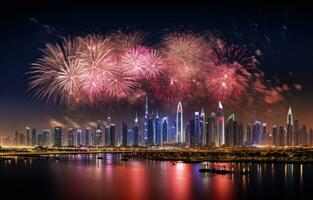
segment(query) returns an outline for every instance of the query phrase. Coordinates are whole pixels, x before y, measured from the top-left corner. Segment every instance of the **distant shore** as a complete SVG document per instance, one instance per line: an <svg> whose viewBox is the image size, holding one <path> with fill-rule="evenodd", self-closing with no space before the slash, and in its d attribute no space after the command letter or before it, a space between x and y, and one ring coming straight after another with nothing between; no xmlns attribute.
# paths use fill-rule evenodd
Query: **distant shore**
<svg viewBox="0 0 313 200"><path fill-rule="evenodd" d="M29 157L39 157L56 156L71 154L107 154L105 153L121 154L125 157L130 158L135 158L152 160L175 161L182 161L186 163L209 162L260 162L283 163L313 163L313 147L267 148L243 147L221 147L217 148L213 147L201 148L150 148L147 147L129 148L118 147L114 148L86 148L82 149L76 148L51 148L45 149L31 148L8 148L0 148L0 158L7 158L12 156Z"/></svg>

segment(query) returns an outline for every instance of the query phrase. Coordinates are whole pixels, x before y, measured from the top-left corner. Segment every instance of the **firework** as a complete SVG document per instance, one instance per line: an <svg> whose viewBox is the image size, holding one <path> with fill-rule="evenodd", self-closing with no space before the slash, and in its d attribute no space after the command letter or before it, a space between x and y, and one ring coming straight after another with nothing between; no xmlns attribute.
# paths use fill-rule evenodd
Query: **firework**
<svg viewBox="0 0 313 200"><path fill-rule="evenodd" d="M273 89L266 86L263 80L265 75L258 69L258 62L254 54L249 49L236 45L226 43L214 35L205 37L199 34L187 33L175 33L167 35L161 40L160 48L152 48L143 44L144 38L141 33L126 34L118 32L105 36L93 35L64 39L61 45L47 44L42 57L32 64L30 87L35 96L53 103L59 102L71 106L81 105L87 103L92 105L106 103L116 100L126 100L129 104L134 104L151 92L155 99L164 102L175 102L182 99L192 104L209 100L216 101L221 99L224 103L233 102L245 98L251 102L255 96L266 96L266 91ZM274 90L280 93L279 89Z"/></svg>
<svg viewBox="0 0 313 200"><path fill-rule="evenodd" d="M169 75L165 75L157 79L156 79L151 82L153 93L155 98L163 102L169 102L167 103L175 102L179 100L183 97L183 93L184 91L181 86L181 85L175 77L167 76Z"/></svg>
<svg viewBox="0 0 313 200"><path fill-rule="evenodd" d="M37 61L36 63L32 64L32 71L30 72L32 75L30 83L30 89L34 91L35 96L42 98L46 98L48 103L54 103L60 100L60 102L66 101L67 103L74 99L77 101L77 94L81 88L81 78L84 73L78 60L75 54L76 48L77 50L77 45L75 41L68 39L64 39L62 46L57 45L47 44L46 48L47 49L43 50L44 56Z"/></svg>
<svg viewBox="0 0 313 200"><path fill-rule="evenodd" d="M149 64L150 56L149 49L145 47L141 46L137 46L134 48L132 48L127 51L122 57L121 61L123 69L124 70L126 74L134 76L138 78L144 76L150 63Z"/></svg>
<svg viewBox="0 0 313 200"><path fill-rule="evenodd" d="M208 44L202 36L189 33L184 33L180 34L175 32L174 34L170 34L166 36L163 40L163 53L169 61L171 65L175 67L178 73L179 73L183 76L196 75L200 70L200 68L207 51Z"/></svg>
<svg viewBox="0 0 313 200"><path fill-rule="evenodd" d="M109 80L105 89L106 94L112 98L116 99L125 98L133 92L138 85L138 82L137 82L135 77L129 74L128 74L124 71L116 71L115 75Z"/></svg>
<svg viewBox="0 0 313 200"><path fill-rule="evenodd" d="M145 71L145 75L147 79L154 79L158 77L162 74L162 71L166 70L168 66L165 60L164 59L157 50L150 50L149 55L148 64Z"/></svg>
<svg viewBox="0 0 313 200"><path fill-rule="evenodd" d="M218 66L211 70L207 77L207 87L212 98L216 100L220 100L224 102L226 101L237 100L245 90L247 88L248 80L246 77L241 74L242 68L238 65L221 65L223 66Z"/></svg>

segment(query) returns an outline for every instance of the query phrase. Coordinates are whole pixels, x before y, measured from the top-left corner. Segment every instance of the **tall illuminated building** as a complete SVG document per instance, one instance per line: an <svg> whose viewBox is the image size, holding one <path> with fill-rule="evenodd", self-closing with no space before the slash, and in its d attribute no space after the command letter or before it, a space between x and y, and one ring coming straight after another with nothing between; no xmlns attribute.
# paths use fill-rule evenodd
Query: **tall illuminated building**
<svg viewBox="0 0 313 200"><path fill-rule="evenodd" d="M161 126L161 145L162 145L167 142L168 142L168 119L167 117L163 117L162 119Z"/></svg>
<svg viewBox="0 0 313 200"><path fill-rule="evenodd" d="M31 145L33 146L37 145L37 131L34 127L31 132Z"/></svg>
<svg viewBox="0 0 313 200"><path fill-rule="evenodd" d="M294 129L293 122L294 124L293 118L292 109L290 105L288 110L287 117L287 145L290 146L294 146L295 142L294 144Z"/></svg>
<svg viewBox="0 0 313 200"><path fill-rule="evenodd" d="M78 128L76 132L75 139L75 146L77 147L79 147L83 144L82 137L83 139L82 134L82 129L80 128Z"/></svg>
<svg viewBox="0 0 313 200"><path fill-rule="evenodd" d="M267 124L265 123L262 124L261 140L260 144L262 145L266 145L267 143L267 139L266 141L267 135Z"/></svg>
<svg viewBox="0 0 313 200"><path fill-rule="evenodd" d="M111 140L110 136L111 138L110 128L111 124L111 120L112 121L110 116L109 115L107 119L106 126L104 136L102 139L102 142L104 146L110 146Z"/></svg>
<svg viewBox="0 0 313 200"><path fill-rule="evenodd" d="M74 147L74 129L72 128L71 127L68 131L67 138L68 142L67 143L69 147Z"/></svg>
<svg viewBox="0 0 313 200"><path fill-rule="evenodd" d="M31 131L29 127L25 127L25 144L26 146L30 146L31 144Z"/></svg>
<svg viewBox="0 0 313 200"><path fill-rule="evenodd" d="M252 133L252 145L260 145L262 140L262 123L259 121L255 121L253 126Z"/></svg>
<svg viewBox="0 0 313 200"><path fill-rule="evenodd" d="M148 97L146 96L145 106L144 121L144 125L143 129L144 127L143 136L143 143L146 144L148 139L148 124L149 118L148 103Z"/></svg>
<svg viewBox="0 0 313 200"><path fill-rule="evenodd" d="M217 115L217 128L218 144L216 145L224 145L225 143L225 133L224 116L224 112L222 103L219 100L218 104Z"/></svg>
<svg viewBox="0 0 313 200"><path fill-rule="evenodd" d="M215 144L216 128L216 117L215 112L211 112L209 117L207 118L206 125L206 136L207 140L206 144L212 146L216 145Z"/></svg>
<svg viewBox="0 0 313 200"><path fill-rule="evenodd" d="M185 144L186 146L190 146L190 125L188 121L185 127Z"/></svg>
<svg viewBox="0 0 313 200"><path fill-rule="evenodd" d="M249 146L252 145L253 141L252 143L252 134L253 136L252 132L253 133L251 124L249 122L246 127L246 134L245 141L245 145Z"/></svg>
<svg viewBox="0 0 313 200"><path fill-rule="evenodd" d="M95 139L94 144L97 148L98 147L102 145L102 139L103 133L101 129L97 129L95 133Z"/></svg>
<svg viewBox="0 0 313 200"><path fill-rule="evenodd" d="M276 146L280 146L280 136L278 131L278 127L275 125L274 124L272 132L273 140L273 145Z"/></svg>
<svg viewBox="0 0 313 200"><path fill-rule="evenodd" d="M195 146L201 146L201 143L202 139L200 133L200 114L199 112L195 112L194 115L194 120L195 126L194 124L195 130L194 129L195 136Z"/></svg>
<svg viewBox="0 0 313 200"><path fill-rule="evenodd" d="M123 121L122 124L122 146L128 146L128 132L127 123Z"/></svg>
<svg viewBox="0 0 313 200"><path fill-rule="evenodd" d="M287 124L293 125L293 118L292 109L290 105L289 107L287 117Z"/></svg>
<svg viewBox="0 0 313 200"><path fill-rule="evenodd" d="M202 107L200 115L200 133L201 143L202 147L203 145L207 145L207 139L206 130L205 113L203 107Z"/></svg>
<svg viewBox="0 0 313 200"><path fill-rule="evenodd" d="M136 116L134 121L133 134L133 146L139 146L139 123L137 114L136 112Z"/></svg>
<svg viewBox="0 0 313 200"><path fill-rule="evenodd" d="M196 147L197 145L197 138L195 132L195 119L193 119L189 121L189 127L190 143L190 147Z"/></svg>
<svg viewBox="0 0 313 200"><path fill-rule="evenodd" d="M44 129L42 133L43 134L39 134L36 136L42 135L42 144L40 145L51 146L53 141L52 138L51 130L49 129ZM37 138L37 144L39 139L40 138Z"/></svg>
<svg viewBox="0 0 313 200"><path fill-rule="evenodd" d="M154 124L155 125L154 129L155 133L155 144L158 146L162 145L161 144L161 123L158 115L158 111L157 110Z"/></svg>
<svg viewBox="0 0 313 200"><path fill-rule="evenodd" d="M184 143L185 141L185 137L183 133L183 110L181 102L179 101L177 108L176 123L176 142L179 143Z"/></svg>
<svg viewBox="0 0 313 200"><path fill-rule="evenodd" d="M54 146L57 147L61 147L62 145L62 128L60 127L55 127L54 134Z"/></svg>
<svg viewBox="0 0 313 200"><path fill-rule="evenodd" d="M110 129L109 134L110 132L110 142L109 146L114 147L116 146L117 139L116 134L116 129L115 124L110 124L109 129Z"/></svg>
<svg viewBox="0 0 313 200"><path fill-rule="evenodd" d="M154 129L154 119L152 115L150 117L149 115L148 124L148 136L147 145L151 145L149 146L155 145L155 136L154 132L155 134Z"/></svg>
<svg viewBox="0 0 313 200"><path fill-rule="evenodd" d="M85 131L86 131L85 134L85 146L91 146L91 128L89 127L87 127Z"/></svg>

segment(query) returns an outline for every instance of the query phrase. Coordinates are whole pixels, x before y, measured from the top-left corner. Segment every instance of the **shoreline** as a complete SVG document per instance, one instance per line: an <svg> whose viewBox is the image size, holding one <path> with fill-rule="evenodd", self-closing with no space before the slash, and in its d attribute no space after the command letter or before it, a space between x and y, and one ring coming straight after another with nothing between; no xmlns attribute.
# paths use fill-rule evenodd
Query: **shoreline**
<svg viewBox="0 0 313 200"><path fill-rule="evenodd" d="M300 164L313 163L313 148L311 147L274 148L248 148L244 147L232 148L203 148L199 149L181 148L163 149L137 148L122 148L119 147L115 148L83 149L52 148L45 151L35 150L32 148L26 149L0 149L0 159L3 159L11 157L48 157L46 156L56 157L64 155L87 154L121 154L128 158L162 161L169 161L176 162L180 161L186 163L215 162L235 162L270 163L291 163Z"/></svg>

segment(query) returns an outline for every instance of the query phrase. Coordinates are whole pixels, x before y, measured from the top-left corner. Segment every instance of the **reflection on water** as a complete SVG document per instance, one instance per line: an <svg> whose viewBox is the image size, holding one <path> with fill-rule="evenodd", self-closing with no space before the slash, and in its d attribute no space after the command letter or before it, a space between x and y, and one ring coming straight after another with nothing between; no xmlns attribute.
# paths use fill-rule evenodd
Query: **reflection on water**
<svg viewBox="0 0 313 200"><path fill-rule="evenodd" d="M219 200L236 199L251 199L294 198L300 199L311 193L313 182L312 166L308 164L241 163L207 163L222 168L228 169L234 173L224 175L209 173L200 173L199 169L205 167L201 164L188 164L180 162L137 160L121 161L121 155L115 154L107 154L97 155L87 154L85 155L75 155L61 156L57 161L55 157L45 158L23 158L11 157L0 160L0 182L4 192L8 191L12 195L11 190L15 189L35 191L35 196L33 192L23 193L23 197L35 197L44 195L45 199L184 199L215 199ZM29 180L26 186L24 180Z"/></svg>

